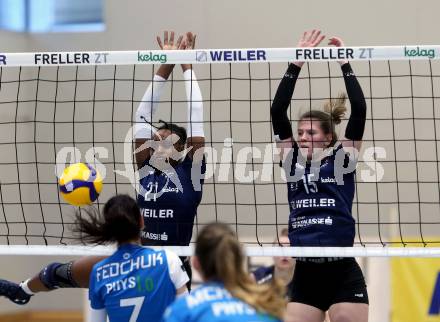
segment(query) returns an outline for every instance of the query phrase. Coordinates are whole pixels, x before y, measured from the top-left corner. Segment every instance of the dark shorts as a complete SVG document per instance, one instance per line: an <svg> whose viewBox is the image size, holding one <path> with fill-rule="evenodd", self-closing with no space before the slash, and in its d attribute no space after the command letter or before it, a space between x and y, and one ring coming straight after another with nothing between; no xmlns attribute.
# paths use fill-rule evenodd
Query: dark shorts
<svg viewBox="0 0 440 322"><path fill-rule="evenodd" d="M363 274L358 264L354 258L345 258L332 261L325 260L321 263L297 260L293 279L288 292L290 297L290 302L296 302L306 304L317 308L323 311L327 311L331 305L343 302L369 304L367 290Z"/></svg>

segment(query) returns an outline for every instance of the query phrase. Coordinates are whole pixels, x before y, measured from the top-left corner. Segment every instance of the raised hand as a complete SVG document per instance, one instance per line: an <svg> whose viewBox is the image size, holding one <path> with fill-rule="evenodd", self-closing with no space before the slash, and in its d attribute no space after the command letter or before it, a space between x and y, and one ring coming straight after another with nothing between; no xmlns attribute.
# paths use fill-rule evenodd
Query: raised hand
<svg viewBox="0 0 440 322"><path fill-rule="evenodd" d="M332 45L336 47L343 47L345 46L344 43L341 38L337 37L333 37L329 39L328 45ZM341 66L348 62L347 60L341 60L343 61L338 61L338 62Z"/></svg>
<svg viewBox="0 0 440 322"><path fill-rule="evenodd" d="M183 41L184 45L182 49L191 50L193 50L195 47L196 35L191 32L187 32L186 35L186 39ZM184 73L187 70L192 68L191 64L182 64L181 66Z"/></svg>
<svg viewBox="0 0 440 322"><path fill-rule="evenodd" d="M177 41L175 41L175 35L174 31L164 31L163 42L159 35L156 38L160 49L165 50L171 50L184 49L185 43L183 40L183 36L178 37ZM174 67L174 64L162 64L156 73L158 75L167 80Z"/></svg>
<svg viewBox="0 0 440 322"><path fill-rule="evenodd" d="M174 31L164 31L163 41L163 43L159 35L156 38L160 49L165 50L170 50L183 49L182 47L186 44L181 40L183 40L183 36L179 36L176 42L175 41L175 35Z"/></svg>
<svg viewBox="0 0 440 322"><path fill-rule="evenodd" d="M319 45L325 37L325 35L322 35L320 30L313 29L312 31L305 31L299 41L297 45L297 47L315 47ZM293 63L300 67L305 63L302 61L296 61Z"/></svg>
<svg viewBox="0 0 440 322"><path fill-rule="evenodd" d="M325 37L325 35L321 35L321 31L319 30L315 30L315 29L311 31L305 31L302 36L298 43L297 47L315 47L319 45Z"/></svg>
<svg viewBox="0 0 440 322"><path fill-rule="evenodd" d="M195 48L196 35L191 32L187 32L186 35L185 44L186 42L186 49L187 49L191 50Z"/></svg>

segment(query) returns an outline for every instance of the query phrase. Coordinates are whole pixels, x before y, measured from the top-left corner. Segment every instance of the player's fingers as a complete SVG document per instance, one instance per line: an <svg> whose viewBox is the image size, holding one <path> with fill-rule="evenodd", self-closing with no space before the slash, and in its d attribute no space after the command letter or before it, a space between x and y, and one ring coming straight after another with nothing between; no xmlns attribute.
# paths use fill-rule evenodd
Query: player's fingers
<svg viewBox="0 0 440 322"><path fill-rule="evenodd" d="M163 41L164 45L168 45L168 31L164 31L164 40Z"/></svg>
<svg viewBox="0 0 440 322"><path fill-rule="evenodd" d="M313 46L315 46L319 45L322 41L323 39L324 41L325 35L321 35L314 43Z"/></svg>
<svg viewBox="0 0 440 322"><path fill-rule="evenodd" d="M196 48L195 47L196 40L196 36L194 33L193 38L192 45L192 49Z"/></svg>
<svg viewBox="0 0 440 322"><path fill-rule="evenodd" d="M160 48L163 49L163 45L160 37L158 36L156 37L157 41L157 42Z"/></svg>
<svg viewBox="0 0 440 322"><path fill-rule="evenodd" d="M174 31L171 31L171 33L169 41L170 46L173 46L174 44L174 38L175 34Z"/></svg>
<svg viewBox="0 0 440 322"><path fill-rule="evenodd" d="M178 41L177 39L176 47L179 49L181 49L181 47L183 36L179 36Z"/></svg>
<svg viewBox="0 0 440 322"><path fill-rule="evenodd" d="M318 40L321 33L320 29L319 31L318 29L315 33L315 29L314 32L313 36L311 40L312 43L315 44L317 40Z"/></svg>

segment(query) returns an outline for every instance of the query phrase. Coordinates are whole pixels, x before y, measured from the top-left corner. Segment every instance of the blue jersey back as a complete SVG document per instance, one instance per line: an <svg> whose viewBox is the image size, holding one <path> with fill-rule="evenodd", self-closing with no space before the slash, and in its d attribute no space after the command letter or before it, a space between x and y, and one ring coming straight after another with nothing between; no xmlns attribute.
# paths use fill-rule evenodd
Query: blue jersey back
<svg viewBox="0 0 440 322"><path fill-rule="evenodd" d="M164 318L164 322L203 322L207 321L214 322L270 322L275 322L280 320L268 315L260 313L246 303L234 297L219 283L206 283L185 296L176 300L166 312Z"/></svg>
<svg viewBox="0 0 440 322"><path fill-rule="evenodd" d="M304 174L298 182L288 182L288 199L290 208L289 225L289 238L292 246L354 246L355 224L352 214L352 205L355 189L355 171L343 175L343 184L338 184L335 175L335 163L336 155L341 158L346 167L347 158L340 144L331 154L322 159L320 165L314 169L309 165L302 167ZM298 147L295 142L291 173L292 177L301 165L297 163Z"/></svg>
<svg viewBox="0 0 440 322"><path fill-rule="evenodd" d="M172 268L176 261L180 262L175 254L170 257L166 251L157 251L132 244L122 246L111 256L94 265L90 278L89 295L92 309L106 309L110 321L124 322L133 321L159 321L168 305L174 301L176 294L176 289L182 286L188 279L185 272L186 278L181 276L176 277L176 270Z"/></svg>
<svg viewBox="0 0 440 322"><path fill-rule="evenodd" d="M193 164L192 159L187 157L169 172L150 171L140 180L141 192L137 197L137 201L144 219L145 227L141 237L143 245L179 245L184 246L189 245L192 236L194 220L202 197L201 185L204 181L199 178L195 178L195 186L193 185L192 174L192 167L199 167L198 173L204 173L206 167L204 159L201 164ZM176 182L180 182L180 189ZM200 183L199 187L196 186Z"/></svg>

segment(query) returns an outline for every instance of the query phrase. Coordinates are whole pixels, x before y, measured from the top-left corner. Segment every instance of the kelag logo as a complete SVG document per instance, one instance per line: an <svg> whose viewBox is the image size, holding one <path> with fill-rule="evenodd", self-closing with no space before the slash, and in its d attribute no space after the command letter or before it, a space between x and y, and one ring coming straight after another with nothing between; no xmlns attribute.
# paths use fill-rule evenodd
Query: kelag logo
<svg viewBox="0 0 440 322"><path fill-rule="evenodd" d="M7 65L6 59L6 55L4 55L0 54L0 65Z"/></svg>
<svg viewBox="0 0 440 322"><path fill-rule="evenodd" d="M167 55L165 54L153 54L152 52L146 53L138 52L138 62L155 62L166 63L167 61Z"/></svg>
<svg viewBox="0 0 440 322"><path fill-rule="evenodd" d="M418 47L417 47L414 49L408 49L405 45L404 50L404 56L407 57L422 57L435 58L435 49L421 49Z"/></svg>

